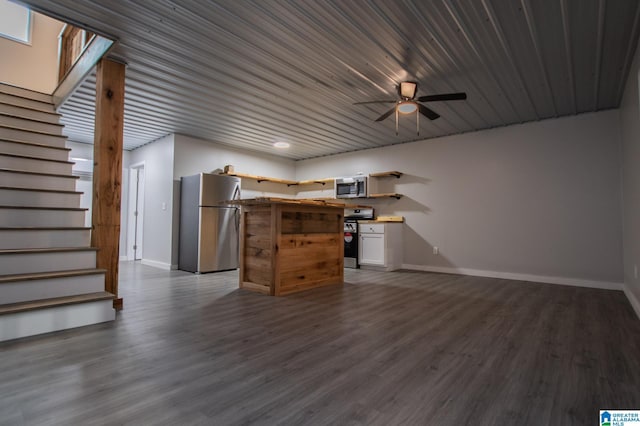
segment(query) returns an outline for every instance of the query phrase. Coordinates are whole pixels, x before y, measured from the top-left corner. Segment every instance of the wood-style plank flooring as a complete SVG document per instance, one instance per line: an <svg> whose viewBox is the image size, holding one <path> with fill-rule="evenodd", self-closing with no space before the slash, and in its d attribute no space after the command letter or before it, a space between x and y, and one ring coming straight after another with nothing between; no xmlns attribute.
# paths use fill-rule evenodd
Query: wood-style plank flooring
<svg viewBox="0 0 640 426"><path fill-rule="evenodd" d="M640 321L621 292L483 278L413 272L384 273L347 269L344 287L322 288L277 299L237 289L237 272L195 275L178 271L168 272L133 263L121 264L120 287L125 307L115 322L0 344L0 425L114 425L118 424L219 425L579 425L596 424L599 409L640 409Z"/></svg>

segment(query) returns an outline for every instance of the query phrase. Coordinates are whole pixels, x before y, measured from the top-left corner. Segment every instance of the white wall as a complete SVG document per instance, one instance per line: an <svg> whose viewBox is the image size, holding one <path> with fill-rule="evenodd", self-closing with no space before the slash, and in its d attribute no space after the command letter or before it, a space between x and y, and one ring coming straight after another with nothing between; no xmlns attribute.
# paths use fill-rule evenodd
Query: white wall
<svg viewBox="0 0 640 426"><path fill-rule="evenodd" d="M136 149L130 152L129 165L144 162L145 176L145 184L143 222L143 236L142 259L143 263L167 269L171 267L172 257L171 253L172 235L173 191L174 135L169 135ZM127 255L124 250L121 255Z"/></svg>
<svg viewBox="0 0 640 426"><path fill-rule="evenodd" d="M233 165L237 172L294 180L295 176L295 165L294 161L273 156L238 150L213 142L182 135L175 135L174 182L174 218L173 223L172 264L177 265L178 257L180 178L198 173L220 171L227 165ZM264 182L260 183L243 178L241 186L241 198L251 198L264 196L285 197L293 198L296 189L282 185Z"/></svg>
<svg viewBox="0 0 640 426"><path fill-rule="evenodd" d="M176 151L174 170L175 180L179 181L181 176L187 176L203 172L210 172L223 169L225 165L233 165L236 172L273 177L291 180L295 179L295 161L278 157L238 150L213 142L182 135L175 135ZM295 189L281 185L264 182L260 183L246 179L242 183L242 198L249 198L263 196L295 196Z"/></svg>
<svg viewBox="0 0 640 426"><path fill-rule="evenodd" d="M295 165L293 161L272 156L241 151L213 142L176 134L170 135L131 151L129 161L131 165L144 162L145 176L144 224L142 262L154 266L167 269L177 267L178 256L179 208L179 193L180 177L219 170L230 163L239 172L291 179L295 178ZM266 183L258 184L249 180L244 180L242 185L242 198L262 196L294 196L294 190L285 186Z"/></svg>
<svg viewBox="0 0 640 426"><path fill-rule="evenodd" d="M400 200L366 200L379 214L404 215L404 264L415 269L436 270L590 285L619 287L622 280L622 257L620 195L620 159L619 112L615 110L514 126L296 162L297 180L393 170L405 172L404 177L380 180L380 192L398 192L406 195ZM439 247L440 255L433 255L433 246Z"/></svg>
<svg viewBox="0 0 640 426"><path fill-rule="evenodd" d="M624 258L624 273L625 291L639 316L640 316L640 283L637 270L640 266L640 128L639 87L638 80L640 76L640 54L637 50L629 75L620 109L621 121L622 149L623 198Z"/></svg>
<svg viewBox="0 0 640 426"><path fill-rule="evenodd" d="M58 36L64 24L46 16L33 12L31 46L0 37L0 81L9 84L49 94L53 92L57 84L58 62Z"/></svg>
<svg viewBox="0 0 640 426"><path fill-rule="evenodd" d="M92 181L93 165L93 145L89 144L67 141L66 147L71 149L69 157L70 161L74 161L73 171L83 174L91 174L91 176L83 176L76 182L76 191L82 192L80 203L80 207L88 209L85 218L85 226L90 227L92 222L91 214L92 204L92 195L93 185ZM129 159L130 153L127 151L123 151L123 173L122 178L121 229L119 247L120 258L126 257L127 230L127 216L128 202L127 198L129 177L128 176Z"/></svg>
<svg viewBox="0 0 640 426"><path fill-rule="evenodd" d="M144 258L148 263L163 267L177 264L179 178L186 175L217 170L230 163L240 172L298 180L395 170L405 172L404 177L379 180L381 192L398 192L406 195L400 200L366 200L381 214L403 215L406 219L403 232L405 265L412 268L615 288L622 282L622 226L620 164L620 115L618 110L608 111L514 126L296 162L232 149L225 146L181 135L172 135L132 151L130 163L145 162L146 176ZM296 191L281 185L269 187L253 182L254 188L243 188L243 198L262 195L293 196ZM439 247L440 255L432 255L434 246Z"/></svg>

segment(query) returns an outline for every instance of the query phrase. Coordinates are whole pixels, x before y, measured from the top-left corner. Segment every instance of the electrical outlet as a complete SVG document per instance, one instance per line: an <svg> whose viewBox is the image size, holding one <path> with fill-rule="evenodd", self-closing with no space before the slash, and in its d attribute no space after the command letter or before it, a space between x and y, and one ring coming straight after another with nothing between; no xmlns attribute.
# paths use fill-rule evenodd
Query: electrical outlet
<svg viewBox="0 0 640 426"><path fill-rule="evenodd" d="M433 254L435 255L439 255L439 248L436 246L434 246L433 249Z"/></svg>
<svg viewBox="0 0 640 426"><path fill-rule="evenodd" d="M162 202L161 204L161 208L162 210L166 210L167 207L166 202Z"/></svg>

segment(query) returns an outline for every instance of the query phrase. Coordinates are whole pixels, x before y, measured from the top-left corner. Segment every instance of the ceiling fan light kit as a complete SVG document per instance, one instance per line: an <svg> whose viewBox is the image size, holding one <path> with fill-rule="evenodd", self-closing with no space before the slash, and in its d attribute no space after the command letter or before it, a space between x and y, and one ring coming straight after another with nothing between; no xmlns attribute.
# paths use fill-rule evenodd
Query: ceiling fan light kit
<svg viewBox="0 0 640 426"><path fill-rule="evenodd" d="M417 104L413 101L400 101L397 105L397 109L399 113L406 114L417 112L418 108Z"/></svg>
<svg viewBox="0 0 640 426"><path fill-rule="evenodd" d="M416 99L415 98L418 88L418 82L405 81L398 84L397 91L400 99L392 100L368 101L354 103L357 104L385 103L394 103L395 105L389 110L376 119L375 121L383 121L395 112L396 126L396 135L398 135L398 118L399 114L407 114L416 113L416 119L417 133L419 136L419 115L421 114L432 120L439 118L439 114L419 102L428 102L462 100L468 99L466 93L462 92L422 96Z"/></svg>

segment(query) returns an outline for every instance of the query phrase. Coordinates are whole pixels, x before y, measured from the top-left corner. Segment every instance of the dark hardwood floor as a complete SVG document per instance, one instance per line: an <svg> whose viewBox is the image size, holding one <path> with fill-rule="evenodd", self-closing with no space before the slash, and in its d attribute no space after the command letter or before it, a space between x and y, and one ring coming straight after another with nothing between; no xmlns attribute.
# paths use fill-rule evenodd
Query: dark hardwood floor
<svg viewBox="0 0 640 426"><path fill-rule="evenodd" d="M199 275L162 271L134 263L121 264L120 287L125 307L115 322L0 344L0 424L21 425L201 424L206 425L276 424L291 425L596 425L599 409L640 409L640 321L621 292L483 278L412 272L382 273L347 269L344 287L323 288L279 298L238 290L236 272Z"/></svg>

